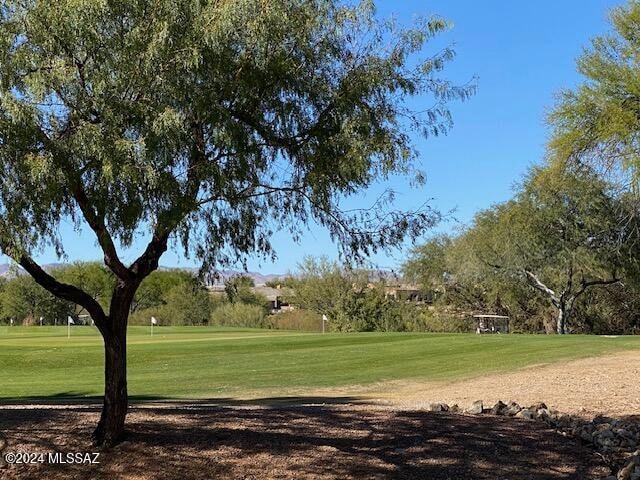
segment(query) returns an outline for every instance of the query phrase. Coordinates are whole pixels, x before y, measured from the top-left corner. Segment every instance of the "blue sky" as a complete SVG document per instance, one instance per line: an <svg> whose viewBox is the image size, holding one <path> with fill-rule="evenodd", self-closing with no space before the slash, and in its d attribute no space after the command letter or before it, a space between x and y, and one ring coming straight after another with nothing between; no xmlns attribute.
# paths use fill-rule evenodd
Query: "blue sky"
<svg viewBox="0 0 640 480"><path fill-rule="evenodd" d="M534 2L499 0L470 1L466 0L377 0L380 16L395 15L401 23L410 22L413 17L437 14L453 22L454 28L440 37L432 48L448 43L453 43L458 56L443 73L446 77L461 83L477 76L478 92L469 101L451 105L455 124L448 136L416 141L420 156L420 166L427 174L427 184L411 191L400 181L393 181L390 186L401 192L396 205L401 208L417 207L430 198L433 206L442 211L455 210L455 220L439 227L441 231L454 228L456 224L468 222L476 211L509 198L513 187L530 165L542 159L548 131L544 123L545 112L554 104L554 94L579 82L574 62L593 35L608 31L607 11L622 2L606 0L546 0ZM305 255L337 256L337 248L322 229L313 225L299 244L294 244L286 234L276 235L273 240L279 258L273 263L252 259L248 262L249 269L272 273L283 273L293 269ZM63 225L61 233L66 241L69 260L89 260L102 258L89 231L77 236L69 225ZM407 254L408 247L391 255L381 254L371 260L381 267L396 267ZM191 266L195 264L174 252L167 252L160 262L166 266ZM35 257L43 263L58 261L53 252L46 251ZM142 241L124 256L131 261L142 246Z"/></svg>

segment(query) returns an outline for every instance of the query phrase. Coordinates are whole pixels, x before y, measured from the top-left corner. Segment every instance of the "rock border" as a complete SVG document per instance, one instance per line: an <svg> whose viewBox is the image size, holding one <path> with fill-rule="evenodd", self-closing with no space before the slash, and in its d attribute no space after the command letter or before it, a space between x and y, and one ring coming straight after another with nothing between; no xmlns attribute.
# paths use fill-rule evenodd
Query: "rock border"
<svg viewBox="0 0 640 480"><path fill-rule="evenodd" d="M545 403L539 402L527 407L520 406L517 402L513 401L506 403L499 401L490 408L486 408L482 400L476 400L468 408L462 409L456 404L450 406L445 403L431 403L428 411L441 412L460 413L470 415L479 415L484 414L498 416L506 416L520 419L526 421L541 421L553 428L561 434L579 439L583 442L592 445L616 474L601 478L604 480L640 480L640 420L615 418L599 415L590 420L578 416L562 414L554 409L548 408Z"/></svg>

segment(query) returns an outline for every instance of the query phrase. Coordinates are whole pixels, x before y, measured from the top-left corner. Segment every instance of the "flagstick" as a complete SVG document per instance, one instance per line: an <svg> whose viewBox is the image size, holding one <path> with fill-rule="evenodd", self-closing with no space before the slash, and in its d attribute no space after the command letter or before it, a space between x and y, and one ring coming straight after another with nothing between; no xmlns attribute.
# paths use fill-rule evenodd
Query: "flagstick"
<svg viewBox="0 0 640 480"><path fill-rule="evenodd" d="M71 332L70 327L70 323L68 320L68 339L70 339L70 330Z"/></svg>

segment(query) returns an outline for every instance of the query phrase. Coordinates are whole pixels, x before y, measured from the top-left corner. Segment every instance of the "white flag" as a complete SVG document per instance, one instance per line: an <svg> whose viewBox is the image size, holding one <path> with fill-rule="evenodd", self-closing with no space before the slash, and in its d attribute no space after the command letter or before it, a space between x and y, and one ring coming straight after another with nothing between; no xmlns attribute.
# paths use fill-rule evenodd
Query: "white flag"
<svg viewBox="0 0 640 480"><path fill-rule="evenodd" d="M328 319L326 315L324 313L322 316L322 320L324 321L328 321Z"/></svg>
<svg viewBox="0 0 640 480"><path fill-rule="evenodd" d="M70 325L75 324L75 323L71 316L68 316L68 324Z"/></svg>
<svg viewBox="0 0 640 480"><path fill-rule="evenodd" d="M157 323L158 323L156 318L155 317L151 317L151 324L153 325L157 325Z"/></svg>

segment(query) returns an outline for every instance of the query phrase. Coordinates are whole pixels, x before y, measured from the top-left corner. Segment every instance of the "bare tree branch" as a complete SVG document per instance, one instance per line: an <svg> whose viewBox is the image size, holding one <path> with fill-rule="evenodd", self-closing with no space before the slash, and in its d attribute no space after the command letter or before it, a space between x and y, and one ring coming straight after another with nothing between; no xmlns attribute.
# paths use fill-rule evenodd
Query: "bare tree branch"
<svg viewBox="0 0 640 480"><path fill-rule="evenodd" d="M559 305L560 301L556 295L555 291L551 289L544 284L539 279L535 274L528 270L524 270L525 276L529 284L534 288L544 293L550 297L552 302L555 306Z"/></svg>

